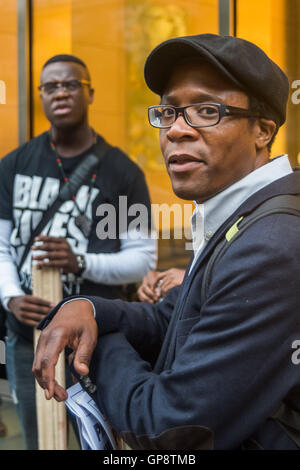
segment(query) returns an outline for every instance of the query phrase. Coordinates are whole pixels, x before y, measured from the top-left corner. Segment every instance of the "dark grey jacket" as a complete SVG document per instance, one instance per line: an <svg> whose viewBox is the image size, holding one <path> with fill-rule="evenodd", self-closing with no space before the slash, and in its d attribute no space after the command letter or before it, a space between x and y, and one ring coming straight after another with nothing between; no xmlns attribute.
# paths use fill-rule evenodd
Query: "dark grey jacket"
<svg viewBox="0 0 300 470"><path fill-rule="evenodd" d="M153 306L145 303L133 303L90 297L96 307L100 336L92 366L92 378L97 384L97 399L112 425L133 449L239 449L250 437L264 449L296 449L294 442L271 415L285 402L297 415L300 390L300 366L292 363L292 343L300 337L300 217L284 214L274 214L255 223L233 243L219 262L212 279L206 302L201 306L201 284L206 264L211 254L230 226L244 214L251 211L261 202L275 195L300 193L300 172L296 172L269 185L252 196L227 220L210 241L198 260L191 274L186 276L181 287L172 289L164 301ZM56 308L44 324L56 313Z"/></svg>

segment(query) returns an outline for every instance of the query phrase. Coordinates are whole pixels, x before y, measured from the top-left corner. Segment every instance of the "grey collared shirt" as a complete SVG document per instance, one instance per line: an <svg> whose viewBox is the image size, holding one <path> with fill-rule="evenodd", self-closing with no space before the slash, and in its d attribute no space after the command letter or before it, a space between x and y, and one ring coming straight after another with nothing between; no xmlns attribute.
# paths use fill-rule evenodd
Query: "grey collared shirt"
<svg viewBox="0 0 300 470"><path fill-rule="evenodd" d="M202 204L195 203L196 208L191 218L191 223L194 255L194 259L189 272L191 271L197 259L210 239L223 223L237 210L240 205L256 192L271 183L293 172L287 155L283 155L271 160L266 164L250 173L246 176Z"/></svg>

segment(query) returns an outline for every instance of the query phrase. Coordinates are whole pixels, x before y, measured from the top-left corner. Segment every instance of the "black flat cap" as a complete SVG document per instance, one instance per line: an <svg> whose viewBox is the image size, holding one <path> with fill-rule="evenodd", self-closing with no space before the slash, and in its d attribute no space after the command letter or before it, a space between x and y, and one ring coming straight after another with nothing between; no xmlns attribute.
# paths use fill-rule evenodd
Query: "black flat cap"
<svg viewBox="0 0 300 470"><path fill-rule="evenodd" d="M242 90L267 103L276 114L278 118L277 124L282 125L286 120L286 108L289 92L289 82L285 73L256 45L243 39L230 36L222 36L211 34L201 34L199 35L180 37L168 40L157 46L148 57L145 64L145 79L148 86L155 93L162 95L174 67L181 61L190 57L201 57L210 63Z"/></svg>

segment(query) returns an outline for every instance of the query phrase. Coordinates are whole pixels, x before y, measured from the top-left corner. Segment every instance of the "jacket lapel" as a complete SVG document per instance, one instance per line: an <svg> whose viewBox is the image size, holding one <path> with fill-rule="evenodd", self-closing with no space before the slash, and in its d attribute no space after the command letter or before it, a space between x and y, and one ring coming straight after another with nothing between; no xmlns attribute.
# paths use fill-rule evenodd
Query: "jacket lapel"
<svg viewBox="0 0 300 470"><path fill-rule="evenodd" d="M242 216L252 212L256 207L268 199L281 194L300 194L300 171L295 171L294 173L278 180L270 184L247 199L221 226L208 243L203 251L199 256L190 274L189 271L191 264L193 258L191 259L186 271L176 304L160 354L155 367L155 372L159 373L166 368L170 367L173 361L175 355L176 333L176 326L179 318L184 307L184 304L192 283L196 275L200 275L201 268L204 270L205 265L216 246L224 237L229 228Z"/></svg>
<svg viewBox="0 0 300 470"><path fill-rule="evenodd" d="M201 268L221 240L222 240L229 229L239 218L254 211L256 207L268 199L283 194L300 194L300 171L296 170L295 172L272 183L251 196L227 219L217 231L208 243L203 251L199 256L190 274L186 273L186 280L180 292L180 296L185 299L194 278Z"/></svg>

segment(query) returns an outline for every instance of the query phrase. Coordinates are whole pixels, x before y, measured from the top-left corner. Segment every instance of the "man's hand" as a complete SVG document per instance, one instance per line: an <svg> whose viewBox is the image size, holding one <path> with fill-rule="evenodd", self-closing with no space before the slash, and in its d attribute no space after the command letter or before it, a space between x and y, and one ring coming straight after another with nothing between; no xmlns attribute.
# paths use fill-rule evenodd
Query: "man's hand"
<svg viewBox="0 0 300 470"><path fill-rule="evenodd" d="M159 273L158 280L160 292L161 297L165 297L169 291L171 289L176 286L180 285L182 282L185 274L185 270L174 268L168 270L161 273Z"/></svg>
<svg viewBox="0 0 300 470"><path fill-rule="evenodd" d="M157 289L158 278L161 273L157 271L149 271L145 277L143 279L142 283L137 292L138 297L140 301L145 302L149 302L147 303L153 304L159 300L160 296L160 292L158 288Z"/></svg>
<svg viewBox="0 0 300 470"><path fill-rule="evenodd" d="M57 267L62 268L64 273L76 273L78 270L78 265L77 261L76 256L72 251L70 246L65 238L51 237L44 235L40 235L35 238L35 244L31 248L32 250L41 251L45 251L45 254L38 255L34 255L32 259L38 261L39 266Z"/></svg>
<svg viewBox="0 0 300 470"><path fill-rule="evenodd" d="M52 303L35 296L31 295L20 296L12 297L8 303L8 308L15 316L20 322L24 324L29 326L36 327L40 322L49 312L55 305Z"/></svg>
<svg viewBox="0 0 300 470"><path fill-rule="evenodd" d="M87 375L89 372L89 366L92 355L97 343L98 331L97 324L95 320L91 303L85 300L75 300L62 306L53 318L51 322L42 332L40 336L36 351L32 370L36 379L45 392L46 399L54 398L58 401L62 401L67 399L67 392L55 379L55 368L60 354L64 349L67 346L75 351L74 366L75 370L81 375Z"/></svg>
<svg viewBox="0 0 300 470"><path fill-rule="evenodd" d="M140 301L145 301L152 304L156 302L161 298L165 297L169 290L174 287L181 284L184 277L185 271L177 268L173 268L163 272L151 271L144 277L141 285L137 292L138 297Z"/></svg>

